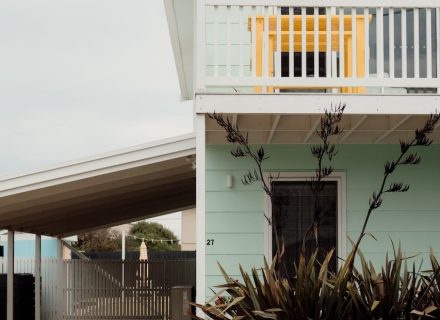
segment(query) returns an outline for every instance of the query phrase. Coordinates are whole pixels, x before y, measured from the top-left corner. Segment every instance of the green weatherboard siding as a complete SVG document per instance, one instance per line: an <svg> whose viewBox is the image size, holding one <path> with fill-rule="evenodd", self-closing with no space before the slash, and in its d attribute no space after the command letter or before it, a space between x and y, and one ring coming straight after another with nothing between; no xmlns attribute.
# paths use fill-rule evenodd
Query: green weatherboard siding
<svg viewBox="0 0 440 320"><path fill-rule="evenodd" d="M264 253L264 225L265 195L258 184L247 186L242 185L241 177L252 164L248 159L234 159L230 154L231 146L207 146L206 155L206 239L214 240L213 245L206 246L206 276L207 296L211 295L210 287L223 283L217 264L218 260L232 276L239 277L239 263L246 269L262 265ZM390 237L396 244L400 241L407 255L419 254L415 259L419 262L431 248L440 255L440 146L434 145L428 148L418 149L423 161L418 166L400 167L390 181L407 183L411 186L409 192L402 194L385 194L383 206L372 217L367 231L373 233L377 240L367 236L361 247L362 251L377 265L383 263L386 251L392 252ZM371 192L377 189L382 178L384 162L395 158L399 151L398 145L342 145L333 163L335 170L346 173L346 220L347 236L353 239L359 234L368 204ZM296 145L266 145L266 152L270 156L265 165L266 172L297 172L314 170L315 161L310 154L310 146ZM229 173L234 177L234 185L230 190L226 185L226 177Z"/></svg>

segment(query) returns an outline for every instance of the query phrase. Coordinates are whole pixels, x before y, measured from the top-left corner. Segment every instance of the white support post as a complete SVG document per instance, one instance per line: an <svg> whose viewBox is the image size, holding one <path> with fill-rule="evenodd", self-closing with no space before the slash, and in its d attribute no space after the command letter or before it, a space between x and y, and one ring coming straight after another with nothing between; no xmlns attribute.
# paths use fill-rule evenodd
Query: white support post
<svg viewBox="0 0 440 320"><path fill-rule="evenodd" d="M344 8L339 8L339 68L340 72L339 77L341 78L345 77L345 65L344 67L345 61L344 53L345 51L344 47L345 43L344 30L345 26L344 25L344 19L345 17Z"/></svg>
<svg viewBox="0 0 440 320"><path fill-rule="evenodd" d="M332 43L331 45L332 39L332 26L331 19L332 11L331 13L332 8L330 7L326 7L326 59L326 77L328 78L332 77Z"/></svg>
<svg viewBox="0 0 440 320"><path fill-rule="evenodd" d="M314 29L313 27L314 35L314 77L317 78L319 77L319 8L315 6L314 11Z"/></svg>
<svg viewBox="0 0 440 320"><path fill-rule="evenodd" d="M381 7L376 9L376 19L377 23L376 32L376 38L377 62L377 69L376 73L378 78L384 78L384 41L383 8Z"/></svg>
<svg viewBox="0 0 440 320"><path fill-rule="evenodd" d="M406 79L408 77L407 66L408 61L407 58L407 13L406 8L402 8L401 11L401 40L402 44L401 49L401 53L402 59L401 57L402 63L402 78Z"/></svg>
<svg viewBox="0 0 440 320"><path fill-rule="evenodd" d="M389 74L390 78L394 78L395 76L395 64L394 57L395 53L394 28L394 8L389 8Z"/></svg>
<svg viewBox="0 0 440 320"><path fill-rule="evenodd" d="M294 77L294 14L293 7L289 7L289 77Z"/></svg>
<svg viewBox="0 0 440 320"><path fill-rule="evenodd" d="M58 311L58 317L61 319L63 315L63 291L64 287L63 266L63 244L61 239L57 237L57 288L57 292L58 296L56 300L58 305L57 306L56 310Z"/></svg>
<svg viewBox="0 0 440 320"><path fill-rule="evenodd" d="M122 292L122 300L124 304L125 298L125 268L126 250L126 232L125 228L122 232L122 266L121 270L122 272L121 276Z"/></svg>
<svg viewBox="0 0 440 320"><path fill-rule="evenodd" d="M420 78L420 59L419 50L420 46L419 33L419 8L414 8L413 14L414 16L414 78Z"/></svg>
<svg viewBox="0 0 440 320"><path fill-rule="evenodd" d="M427 78L432 78L432 15L431 8L427 8L426 11L426 53L427 73Z"/></svg>
<svg viewBox="0 0 440 320"><path fill-rule="evenodd" d="M40 320L41 318L41 235L35 235L35 273L34 271L35 281L35 320Z"/></svg>
<svg viewBox="0 0 440 320"><path fill-rule="evenodd" d="M7 259L7 290L7 320L13 320L14 318L13 312L14 312L14 284L14 238L15 236L14 231L8 230L8 244L7 251L8 249Z"/></svg>
<svg viewBox="0 0 440 320"><path fill-rule="evenodd" d="M307 29L306 19L307 17L306 12L306 8L302 6L301 11L301 72L302 70L301 75L302 79L307 77Z"/></svg>
<svg viewBox="0 0 440 320"><path fill-rule="evenodd" d="M196 253L196 302L200 304L205 304L205 279L206 275L205 270L205 154L206 150L205 141L205 114L195 114L196 134L196 160L197 158L196 167L196 240L197 244ZM197 311L197 315L201 317L205 317L199 308Z"/></svg>
<svg viewBox="0 0 440 320"><path fill-rule="evenodd" d="M357 20L357 15L356 8L352 8L351 11L351 15L352 35L352 48L351 53L352 51L352 78L357 78L357 52L356 50L357 46L357 42L358 40L356 34L357 36L357 23L356 18Z"/></svg>

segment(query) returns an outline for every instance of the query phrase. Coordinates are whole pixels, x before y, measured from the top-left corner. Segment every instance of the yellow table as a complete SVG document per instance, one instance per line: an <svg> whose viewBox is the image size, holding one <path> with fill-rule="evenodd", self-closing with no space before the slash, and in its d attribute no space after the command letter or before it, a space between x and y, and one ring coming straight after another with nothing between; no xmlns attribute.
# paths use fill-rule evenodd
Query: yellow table
<svg viewBox="0 0 440 320"><path fill-rule="evenodd" d="M365 20L364 15L356 15L356 75L361 78L365 76L365 65L366 61L365 52L364 22ZM343 19L344 23L344 77L352 77L353 73L352 62L352 52L353 48L352 37L352 15L344 15ZM254 39L256 47L256 77L263 77L263 48L264 24L265 16L256 16L256 39ZM269 53L267 59L269 76L274 77L274 56L277 46L277 16L267 16L269 28L268 37L269 37L268 48ZM305 19L306 27L306 52L314 52L315 47L314 42L315 36L314 23L315 25L314 15L307 15ZM326 15L318 15L318 52L326 52L327 48L327 41L326 26L327 22ZM289 38L290 32L289 30L290 18L287 14L280 17L281 27L281 52L289 52ZM294 34L293 48L294 52L302 52L302 17L298 15L293 16ZM340 19L339 15L333 15L330 17L331 23L331 48L332 52L339 52L339 25ZM340 92L349 93L360 93L365 91L365 88L360 88L342 87ZM248 18L248 30L252 32L252 17ZM261 87L255 87L254 92L261 92ZM273 92L274 88L268 88L268 92ZM371 21L371 15L368 20Z"/></svg>

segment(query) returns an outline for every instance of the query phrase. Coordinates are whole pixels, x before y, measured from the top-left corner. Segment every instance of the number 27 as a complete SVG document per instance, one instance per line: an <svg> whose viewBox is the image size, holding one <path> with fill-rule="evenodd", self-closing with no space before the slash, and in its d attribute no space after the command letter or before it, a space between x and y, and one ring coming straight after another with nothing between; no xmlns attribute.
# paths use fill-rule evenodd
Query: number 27
<svg viewBox="0 0 440 320"><path fill-rule="evenodd" d="M207 239L206 244L208 246L213 246L214 244L214 239Z"/></svg>

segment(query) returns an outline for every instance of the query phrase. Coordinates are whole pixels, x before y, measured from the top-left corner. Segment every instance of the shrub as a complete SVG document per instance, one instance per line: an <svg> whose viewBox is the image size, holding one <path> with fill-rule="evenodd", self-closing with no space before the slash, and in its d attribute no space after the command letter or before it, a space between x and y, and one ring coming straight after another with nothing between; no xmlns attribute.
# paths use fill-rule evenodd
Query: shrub
<svg viewBox="0 0 440 320"><path fill-rule="evenodd" d="M393 247L392 260L388 255L379 273L359 250L359 246L364 237L369 234L366 230L369 220L377 208L381 206L386 193L407 192L410 186L399 182L389 182L391 176L401 166L420 164L421 158L412 150L416 147L427 147L433 142L429 137L440 120L440 115L436 113L429 117L422 128L415 130L414 138L409 141L400 141L400 153L394 160L386 162L382 181L377 191L372 194L361 232L348 256L337 271L333 271L329 264L334 254L334 250L324 254L325 259L319 260L318 231L317 218L304 236L303 247L299 260L295 262L294 276L288 279L280 275L279 266L283 252L282 238L277 253L270 265L265 260L263 269L253 268L250 274L240 267L242 280L233 280L219 264L226 283L217 287L220 289L211 303L203 305L194 304L213 319L387 319L425 319L440 318L440 267L435 255L430 254L431 270L422 271L413 263L410 270L399 244L397 250ZM343 131L338 125L345 107L340 107L325 113L321 120L321 125L317 132L322 141L322 145L312 147L312 153L318 161L316 176L311 179L311 188L317 192L321 189L320 182L332 172L331 166L323 165L324 155L330 162L336 154L335 146L328 141L330 137ZM231 153L236 157L250 157L258 167L244 176L243 183L247 184L260 181L265 192L273 199L270 188L263 179L263 162L267 157L262 146L255 152L250 145L246 136L240 133L239 129L221 116L215 114L211 117L227 131L227 141L240 145ZM316 248L312 254L306 254L304 244L309 233L315 234ZM358 269L355 265L356 257L360 261ZM275 229L276 222L268 220Z"/></svg>

